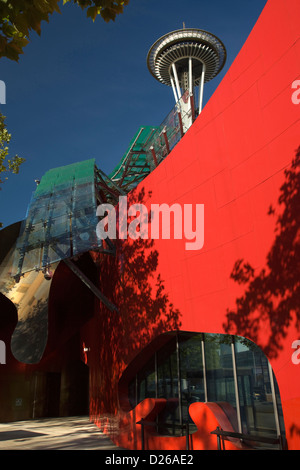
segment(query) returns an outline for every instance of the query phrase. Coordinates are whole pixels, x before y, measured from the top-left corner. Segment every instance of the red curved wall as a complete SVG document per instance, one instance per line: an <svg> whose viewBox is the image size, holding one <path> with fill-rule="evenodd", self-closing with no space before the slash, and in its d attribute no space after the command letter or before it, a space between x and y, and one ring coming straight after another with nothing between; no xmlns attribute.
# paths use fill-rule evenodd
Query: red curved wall
<svg viewBox="0 0 300 470"><path fill-rule="evenodd" d="M118 381L125 368L141 349L161 332L179 327L183 330L226 334L227 311L236 311L238 298L246 295L265 296L258 309L240 319L235 316L230 332L247 337L257 343L270 359L280 390L289 449L300 449L300 365L292 363L292 344L299 336L295 320L295 307L286 303L281 317L277 307L279 302L294 286L289 286L280 294L268 284L268 258L276 241L277 211L282 211L295 200L285 193L287 200L279 204L278 199L284 193L281 188L287 177L284 171L290 167L300 142L300 105L292 103L292 83L300 77L300 0L269 0L245 44L222 82L194 124L168 157L143 182L138 189L148 207L154 203L205 204L205 239L203 248L198 251L185 251L185 240L156 240L152 247L149 242L129 241L122 245L122 252L116 261L103 259L100 268L100 287L120 308L120 314L112 314L101 305L97 305L97 313L82 332L82 340L90 349L86 357L91 373L91 416L99 423L114 429L115 440L120 443L119 426ZM235 262L243 258L255 269L250 291L248 283L239 283L230 277ZM279 286L281 273L280 261L278 267ZM268 213L271 205L276 214ZM117 279L121 272L123 285ZM134 255L134 249L138 246L138 253ZM148 191L153 193L147 200ZM282 254L289 250L288 244Z"/></svg>

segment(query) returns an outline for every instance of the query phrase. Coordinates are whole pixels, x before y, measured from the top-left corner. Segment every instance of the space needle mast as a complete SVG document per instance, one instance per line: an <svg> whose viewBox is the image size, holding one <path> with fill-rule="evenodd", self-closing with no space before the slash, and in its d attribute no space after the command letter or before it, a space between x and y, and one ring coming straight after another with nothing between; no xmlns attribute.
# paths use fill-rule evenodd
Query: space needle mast
<svg viewBox="0 0 300 470"><path fill-rule="evenodd" d="M216 76L222 69L226 60L226 50L224 45L217 37L210 33L200 29L188 28L184 25L183 29L173 31L161 37L153 44L148 53L147 60L148 69L155 78L162 83L172 87L176 103L181 109L185 131L189 128L192 123L195 116L201 113L203 105L203 96L204 84ZM198 100L194 99L198 93ZM181 99L184 95L185 99Z"/></svg>

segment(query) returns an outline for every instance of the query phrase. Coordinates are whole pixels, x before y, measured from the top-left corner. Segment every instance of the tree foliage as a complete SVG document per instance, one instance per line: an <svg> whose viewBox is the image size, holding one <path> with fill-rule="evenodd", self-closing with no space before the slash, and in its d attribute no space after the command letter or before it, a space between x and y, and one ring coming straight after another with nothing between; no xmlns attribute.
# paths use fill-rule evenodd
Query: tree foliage
<svg viewBox="0 0 300 470"><path fill-rule="evenodd" d="M227 323L223 326L228 333L249 337L263 348L265 353L270 357L277 357L282 348L282 341L287 335L289 329L294 325L298 331L300 327L300 281L299 277L300 267L300 151L299 146L290 167L285 170L285 180L281 187L276 209L270 206L268 216L277 217L275 229L275 239L268 253L265 266L258 272L247 262L242 259L237 260L230 277L240 285L245 287L244 293L236 301L235 309L227 311ZM263 328L265 345L259 344L260 333Z"/></svg>
<svg viewBox="0 0 300 470"><path fill-rule="evenodd" d="M41 25L42 21L49 22L50 15L56 12L61 13L59 6L59 0L0 0L0 57L6 57L12 60L18 61L20 56L23 52L23 48L28 44L30 35L32 31L36 32L39 36L41 33ZM117 15L123 13L124 6L128 4L130 0L63 0L63 5L70 2L80 6L82 10L86 10L88 16L94 21L98 15L103 18L104 21L108 22L115 19Z"/></svg>
<svg viewBox="0 0 300 470"><path fill-rule="evenodd" d="M11 140L11 135L8 131L6 127L5 120L6 118L0 112L0 185L8 178L7 176L9 173L18 174L20 165L25 161L25 159L16 155L9 159L9 144ZM0 227L2 225L0 222Z"/></svg>

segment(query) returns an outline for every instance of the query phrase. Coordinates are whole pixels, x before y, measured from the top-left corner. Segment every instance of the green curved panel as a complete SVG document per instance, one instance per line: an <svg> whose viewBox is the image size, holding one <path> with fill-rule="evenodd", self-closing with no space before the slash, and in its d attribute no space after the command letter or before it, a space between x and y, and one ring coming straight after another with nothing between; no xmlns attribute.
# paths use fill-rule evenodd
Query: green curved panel
<svg viewBox="0 0 300 470"><path fill-rule="evenodd" d="M51 264L101 246L101 242L96 235L96 228L98 221L96 214L97 203L95 191L95 159L85 161L50 170L44 175L32 197L27 213L26 219L23 223L17 243L12 275L18 277L27 272L34 270L38 271L45 269Z"/></svg>

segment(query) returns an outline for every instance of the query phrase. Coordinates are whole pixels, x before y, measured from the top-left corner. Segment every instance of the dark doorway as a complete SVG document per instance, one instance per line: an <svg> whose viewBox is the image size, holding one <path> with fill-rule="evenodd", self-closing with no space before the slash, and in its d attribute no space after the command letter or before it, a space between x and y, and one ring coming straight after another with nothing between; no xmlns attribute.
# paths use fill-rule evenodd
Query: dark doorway
<svg viewBox="0 0 300 470"><path fill-rule="evenodd" d="M60 396L61 378L61 374L59 373L48 372L46 376L46 393L45 416L48 417L55 417L59 416L60 404Z"/></svg>
<svg viewBox="0 0 300 470"><path fill-rule="evenodd" d="M79 360L75 360L68 363L66 367L63 369L61 377L60 398L60 416L80 416L89 414L89 367Z"/></svg>

